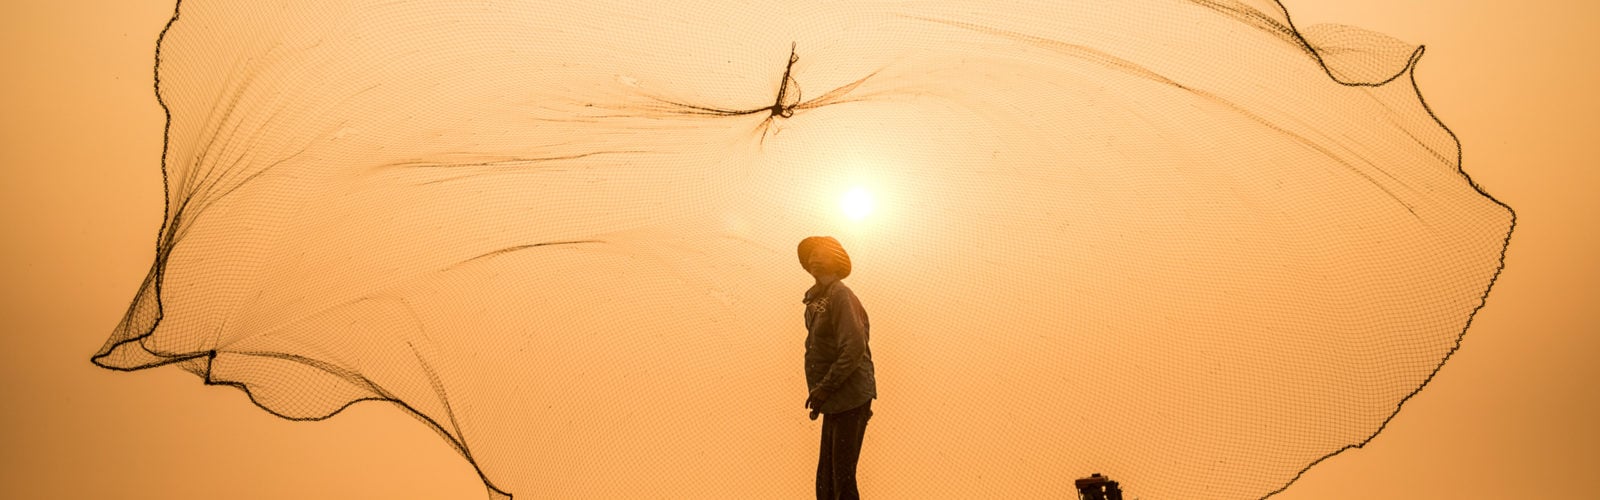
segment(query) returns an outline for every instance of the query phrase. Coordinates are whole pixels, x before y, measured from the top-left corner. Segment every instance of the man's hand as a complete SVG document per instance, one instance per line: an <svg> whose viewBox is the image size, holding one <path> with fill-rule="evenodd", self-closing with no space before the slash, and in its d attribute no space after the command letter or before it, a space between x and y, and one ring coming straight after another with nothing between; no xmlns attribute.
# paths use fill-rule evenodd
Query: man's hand
<svg viewBox="0 0 1600 500"><path fill-rule="evenodd" d="M808 397L805 403L805 407L814 410L818 409L831 395L829 392L818 389L820 390L813 390Z"/></svg>

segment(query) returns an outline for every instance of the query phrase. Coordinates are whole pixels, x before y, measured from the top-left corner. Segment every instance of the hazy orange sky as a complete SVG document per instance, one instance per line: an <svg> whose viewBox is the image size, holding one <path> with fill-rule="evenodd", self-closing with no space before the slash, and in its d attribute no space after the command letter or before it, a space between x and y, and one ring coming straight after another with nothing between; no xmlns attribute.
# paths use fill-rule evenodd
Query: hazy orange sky
<svg viewBox="0 0 1600 500"><path fill-rule="evenodd" d="M151 90L151 64L156 36L173 12L170 1L65 1L11 4L0 33L7 45L0 131L7 275L13 285L2 303L10 326L0 338L0 403L5 467L0 467L0 498L483 498L483 487L475 471L432 431L385 405L359 405L325 422L299 423L280 420L255 407L236 389L203 386L194 376L172 367L122 374L93 366L88 359L122 315L148 268L162 215L161 147L163 116ZM1528 4L1481 1L1285 0L1299 26L1328 22L1357 26L1428 46L1416 78L1433 112L1461 138L1465 170L1488 192L1516 209L1519 219L1503 272L1459 351L1371 444L1326 461L1275 499L1492 498L1527 489L1533 498L1593 497L1593 471L1600 470L1600 392L1595 357L1600 354L1600 266L1597 262L1600 164L1582 152L1600 127L1599 71L1595 67L1600 5L1579 0ZM895 498L892 492L867 490L869 496Z"/></svg>

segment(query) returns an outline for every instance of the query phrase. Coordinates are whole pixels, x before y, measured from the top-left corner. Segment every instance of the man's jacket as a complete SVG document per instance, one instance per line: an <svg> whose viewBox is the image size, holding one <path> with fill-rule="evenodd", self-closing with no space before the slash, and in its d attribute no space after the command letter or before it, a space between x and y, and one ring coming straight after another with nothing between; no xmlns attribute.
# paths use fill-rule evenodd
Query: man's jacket
<svg viewBox="0 0 1600 500"><path fill-rule="evenodd" d="M814 391L820 389L831 394L818 409L821 413L838 413L858 407L876 397L875 375L869 344L869 323L867 313L853 292L840 281L836 280L824 287L813 286L805 295L805 323L808 330L806 341L805 367L808 386Z"/></svg>

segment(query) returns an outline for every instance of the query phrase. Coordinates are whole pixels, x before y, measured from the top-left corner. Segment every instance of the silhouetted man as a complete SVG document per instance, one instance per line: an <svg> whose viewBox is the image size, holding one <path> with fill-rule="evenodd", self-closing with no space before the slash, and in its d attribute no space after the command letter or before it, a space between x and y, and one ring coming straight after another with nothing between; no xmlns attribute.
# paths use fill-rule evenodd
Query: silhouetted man
<svg viewBox="0 0 1600 500"><path fill-rule="evenodd" d="M802 267L815 278L815 283L805 294L805 322L808 332L806 341L805 370L810 393L804 406L812 410L812 419L819 413L824 414L816 483L818 500L854 500L860 498L855 474L867 422L872 415L871 402L876 396L874 368L869 345L869 324L866 312L853 292L840 281L852 272L849 257L837 240L831 237L813 236L800 241L798 252Z"/></svg>

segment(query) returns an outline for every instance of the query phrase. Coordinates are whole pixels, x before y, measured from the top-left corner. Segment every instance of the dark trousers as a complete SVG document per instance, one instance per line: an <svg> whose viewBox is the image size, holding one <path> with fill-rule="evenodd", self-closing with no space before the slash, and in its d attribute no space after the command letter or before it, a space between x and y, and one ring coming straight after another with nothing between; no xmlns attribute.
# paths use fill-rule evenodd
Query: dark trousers
<svg viewBox="0 0 1600 500"><path fill-rule="evenodd" d="M858 500L860 497L856 481L856 470L867 423L872 415L870 399L866 404L844 412L823 415L823 422L816 482L816 492L818 500Z"/></svg>

